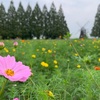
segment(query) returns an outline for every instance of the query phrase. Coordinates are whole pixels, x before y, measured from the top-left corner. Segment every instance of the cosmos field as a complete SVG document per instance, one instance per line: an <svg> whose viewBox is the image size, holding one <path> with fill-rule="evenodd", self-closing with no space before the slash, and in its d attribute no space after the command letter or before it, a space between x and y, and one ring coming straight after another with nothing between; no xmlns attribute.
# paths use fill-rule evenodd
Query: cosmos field
<svg viewBox="0 0 100 100"><path fill-rule="evenodd" d="M7 60L6 57L10 56L9 59L14 57L17 63L18 62L22 62L23 65L28 67L31 71L31 75L27 76L27 71L19 75L21 78L21 76L27 78L24 81L20 79L16 81L13 80L13 75L17 73L18 72L14 73L13 69L10 69L9 68L11 68L12 64L11 64L7 71L5 73L10 77L5 77L5 75L0 72L1 77L0 78L0 98L2 98L2 100L99 100L100 98L100 40L95 38L93 39L78 39L58 40L0 40L0 42L3 42L4 44L3 48L0 49L0 54L2 59L4 58ZM15 42L19 43L15 46L13 45L14 41ZM2 60L0 60L0 66L2 66L1 62ZM4 65L7 66L6 60ZM7 61L8 63L11 60Z"/></svg>

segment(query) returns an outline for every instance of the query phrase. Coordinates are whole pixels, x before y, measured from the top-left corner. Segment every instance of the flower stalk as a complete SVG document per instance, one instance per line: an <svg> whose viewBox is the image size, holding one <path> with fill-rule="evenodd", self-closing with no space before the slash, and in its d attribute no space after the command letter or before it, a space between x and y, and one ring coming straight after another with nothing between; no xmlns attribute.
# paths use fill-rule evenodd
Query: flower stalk
<svg viewBox="0 0 100 100"><path fill-rule="evenodd" d="M4 91L7 81L7 78L3 83L3 84L0 91L0 99L3 95Z"/></svg>

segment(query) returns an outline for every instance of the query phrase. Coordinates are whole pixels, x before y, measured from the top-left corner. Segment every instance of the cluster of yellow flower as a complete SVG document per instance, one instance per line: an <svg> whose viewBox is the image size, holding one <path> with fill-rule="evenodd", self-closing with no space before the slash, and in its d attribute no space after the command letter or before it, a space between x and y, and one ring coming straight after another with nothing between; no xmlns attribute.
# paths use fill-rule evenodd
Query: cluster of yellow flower
<svg viewBox="0 0 100 100"><path fill-rule="evenodd" d="M52 50L48 50L48 53L52 53Z"/></svg>
<svg viewBox="0 0 100 100"><path fill-rule="evenodd" d="M77 67L78 68L80 68L82 66L78 64Z"/></svg>
<svg viewBox="0 0 100 100"><path fill-rule="evenodd" d="M48 67L49 66L48 63L44 62L41 62L41 65L44 67Z"/></svg>
<svg viewBox="0 0 100 100"><path fill-rule="evenodd" d="M33 53L32 58L36 58L36 55L34 54Z"/></svg>
<svg viewBox="0 0 100 100"><path fill-rule="evenodd" d="M5 52L9 53L8 52L10 51L6 48L4 48Z"/></svg>
<svg viewBox="0 0 100 100"><path fill-rule="evenodd" d="M58 68L58 64L57 66L58 62L55 60L53 61L55 65L55 66L53 67Z"/></svg>
<svg viewBox="0 0 100 100"><path fill-rule="evenodd" d="M45 51L47 49L43 48L42 47L42 51Z"/></svg>

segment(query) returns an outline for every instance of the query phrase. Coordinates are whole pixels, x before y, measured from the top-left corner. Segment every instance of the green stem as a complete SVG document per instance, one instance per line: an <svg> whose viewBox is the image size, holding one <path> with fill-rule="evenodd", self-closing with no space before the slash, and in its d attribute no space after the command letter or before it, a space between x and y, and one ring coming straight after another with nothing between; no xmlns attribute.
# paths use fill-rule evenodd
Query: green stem
<svg viewBox="0 0 100 100"><path fill-rule="evenodd" d="M31 80L33 79L29 78L33 85L35 85L35 83Z"/></svg>
<svg viewBox="0 0 100 100"><path fill-rule="evenodd" d="M5 86L7 82L7 81L6 79L2 86L0 92L0 97L4 92Z"/></svg>

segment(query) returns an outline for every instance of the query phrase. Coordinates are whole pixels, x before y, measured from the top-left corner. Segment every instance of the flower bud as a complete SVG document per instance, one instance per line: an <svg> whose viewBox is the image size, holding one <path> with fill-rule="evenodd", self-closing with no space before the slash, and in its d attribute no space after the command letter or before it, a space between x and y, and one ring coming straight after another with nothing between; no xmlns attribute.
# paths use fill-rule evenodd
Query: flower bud
<svg viewBox="0 0 100 100"><path fill-rule="evenodd" d="M0 42L0 49L3 49L5 45L3 42Z"/></svg>
<svg viewBox="0 0 100 100"><path fill-rule="evenodd" d="M15 48L18 46L18 42L14 42L13 45Z"/></svg>

